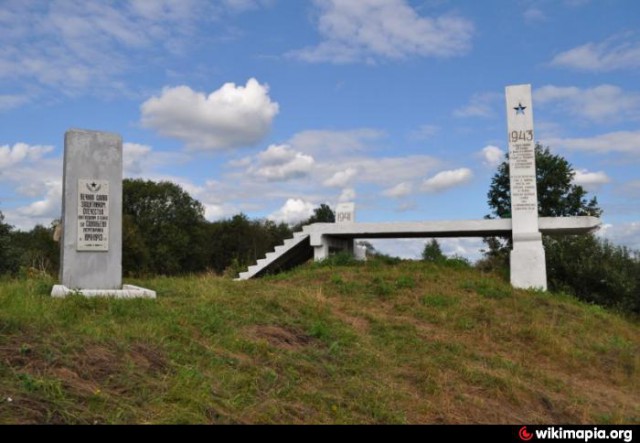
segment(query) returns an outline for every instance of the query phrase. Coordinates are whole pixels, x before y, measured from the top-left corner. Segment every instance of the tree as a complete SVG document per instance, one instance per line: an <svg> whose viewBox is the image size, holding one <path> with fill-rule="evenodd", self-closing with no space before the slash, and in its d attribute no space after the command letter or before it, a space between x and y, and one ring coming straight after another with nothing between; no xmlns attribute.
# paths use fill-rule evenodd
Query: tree
<svg viewBox="0 0 640 443"><path fill-rule="evenodd" d="M586 301L640 313L640 264L639 257L623 246L616 246L592 234L568 236L542 236L545 249L548 283L551 290L568 292ZM552 154L548 148L537 144L535 149L538 202L539 215L552 217L563 216L601 216L602 210L598 205L596 197L588 198L587 193L581 186L572 183L575 173L570 163L561 156ZM508 161L503 161L493 178L488 195L488 203L493 213L487 217L510 218L509 168ZM493 237L484 240L490 247L479 267L502 270L507 269L509 243Z"/></svg>
<svg viewBox="0 0 640 443"><path fill-rule="evenodd" d="M585 301L636 313L640 313L640 261L636 255L626 247L614 245L594 235L582 235L578 236L544 236L543 241L545 246L549 288L570 293Z"/></svg>
<svg viewBox="0 0 640 443"><path fill-rule="evenodd" d="M431 239L427 244L426 242L424 249L422 253L422 259L425 261L440 263L440 262L444 262L447 258L443 253L439 244L436 239Z"/></svg>
<svg viewBox="0 0 640 443"><path fill-rule="evenodd" d="M587 215L599 217L603 212L598 206L596 196L587 201L587 192L582 186L572 183L575 176L575 172L571 164L561 156L552 154L548 148L537 143L535 148L536 173L539 216L548 217L573 216L582 216ZM488 194L488 203L492 211L490 218L511 218L511 211L510 184L508 154L505 160L498 167L498 172L494 175Z"/></svg>
<svg viewBox="0 0 640 443"><path fill-rule="evenodd" d="M123 212L125 220L123 250L123 263L134 268L124 268L128 273L144 271L166 274L194 272L204 270L206 262L206 252L204 208L201 203L194 199L178 185L170 182L159 182L125 179L123 183ZM139 258L144 263L138 263Z"/></svg>
<svg viewBox="0 0 640 443"><path fill-rule="evenodd" d="M41 225L36 225L31 231L18 231L13 233L13 237L14 249L19 257L20 265L26 268L35 269L42 273L46 273L50 275L57 275L59 268L60 248L60 244L53 239L56 220L48 228Z"/></svg>
<svg viewBox="0 0 640 443"><path fill-rule="evenodd" d="M317 223L335 223L335 214L333 210L326 204L321 204L320 206L314 209L314 214L308 219L308 224Z"/></svg>
<svg viewBox="0 0 640 443"><path fill-rule="evenodd" d="M13 227L10 225L4 223L4 215L0 211L0 274L14 273L17 272L19 265L18 257L12 241Z"/></svg>
<svg viewBox="0 0 640 443"><path fill-rule="evenodd" d="M310 218L305 221L300 222L293 226L292 230L297 231L301 230L303 226L315 223L335 223L335 214L331 207L323 203L318 207L314 209L314 213Z"/></svg>
<svg viewBox="0 0 640 443"><path fill-rule="evenodd" d="M539 216L555 217L562 216L580 216L589 215L599 217L602 213L595 196L588 200L586 191L583 187L572 183L575 173L571 164L561 156L552 154L549 148L536 143L535 150L538 208ZM498 167L497 171L492 180L488 194L488 204L492 213L486 218L511 218L511 208L510 185L508 153L505 160ZM484 252L486 258L480 266L493 269L507 266L511 239L505 241L495 237L491 237L483 239L488 248Z"/></svg>
<svg viewBox="0 0 640 443"><path fill-rule="evenodd" d="M245 214L237 214L231 218L214 222L208 225L207 243L209 247L208 266L213 270L220 273L231 267L231 274L254 263L283 242L292 235L290 228L284 223L277 224L268 220L249 220Z"/></svg>

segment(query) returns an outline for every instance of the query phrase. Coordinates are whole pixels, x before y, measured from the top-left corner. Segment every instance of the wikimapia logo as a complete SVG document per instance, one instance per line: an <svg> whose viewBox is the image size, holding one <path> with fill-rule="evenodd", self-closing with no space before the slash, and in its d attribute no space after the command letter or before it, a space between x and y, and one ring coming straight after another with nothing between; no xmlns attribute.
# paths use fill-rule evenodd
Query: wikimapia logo
<svg viewBox="0 0 640 443"><path fill-rule="evenodd" d="M599 429L595 427L587 429L563 429L562 427L556 428L554 425L545 429L537 429L532 432L528 431L526 426L522 426L518 431L518 436L520 440L526 442L531 441L534 437L538 440L577 440L587 442L591 440L619 440L628 443L633 441L633 429Z"/></svg>
<svg viewBox="0 0 640 443"><path fill-rule="evenodd" d="M528 432L526 426L522 426L519 431L518 434L518 435L522 441L529 441L533 438L533 434Z"/></svg>

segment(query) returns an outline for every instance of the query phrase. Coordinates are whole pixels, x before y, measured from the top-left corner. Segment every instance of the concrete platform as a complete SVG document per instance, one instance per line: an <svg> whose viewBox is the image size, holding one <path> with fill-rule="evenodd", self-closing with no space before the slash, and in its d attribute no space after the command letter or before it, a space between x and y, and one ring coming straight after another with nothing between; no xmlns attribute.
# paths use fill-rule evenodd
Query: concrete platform
<svg viewBox="0 0 640 443"><path fill-rule="evenodd" d="M311 241L312 247L318 245L318 237L325 235L330 237L363 239L370 238L429 238L510 236L512 229L511 219L481 219L479 220L465 220L379 223L316 223L305 227L303 231L311 234ZM539 229L542 234L583 234L597 230L601 223L600 218L588 216L580 217L539 217Z"/></svg>
<svg viewBox="0 0 640 443"><path fill-rule="evenodd" d="M247 271L240 274L237 280L244 280L264 275L272 271L282 270L299 264L312 253L316 261L322 260L329 256L331 250L346 250L354 239L415 238L487 237L496 236L512 236L512 219L481 219L472 220L375 223L317 223L305 226L302 232L296 233L293 239L289 239L282 245L252 266ZM543 234L556 234L560 235L589 233L598 229L601 224L600 218L588 216L580 217L538 217L539 230Z"/></svg>
<svg viewBox="0 0 640 443"><path fill-rule="evenodd" d="M51 294L52 297L63 298L69 295L79 294L88 297L103 297L124 298L128 299L133 298L156 298L156 293L155 291L131 285L123 285L123 288L119 290L115 289L110 290L90 289L73 290L63 285L54 285Z"/></svg>

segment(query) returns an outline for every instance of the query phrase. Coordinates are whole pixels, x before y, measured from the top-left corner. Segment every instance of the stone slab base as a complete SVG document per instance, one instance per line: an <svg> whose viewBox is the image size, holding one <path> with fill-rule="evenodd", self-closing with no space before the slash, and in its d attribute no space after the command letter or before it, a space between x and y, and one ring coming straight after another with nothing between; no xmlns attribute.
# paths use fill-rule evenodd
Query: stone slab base
<svg viewBox="0 0 640 443"><path fill-rule="evenodd" d="M74 290L62 285L54 285L51 294L52 297L63 298L68 295L77 294L83 295L87 297L103 297L126 298L156 298L156 293L155 291L131 285L123 285L123 289L86 289Z"/></svg>
<svg viewBox="0 0 640 443"><path fill-rule="evenodd" d="M521 242L514 241L514 247L510 255L510 278L512 286L516 288L527 289L534 289L547 290L547 278L545 258L545 253L541 240Z"/></svg>

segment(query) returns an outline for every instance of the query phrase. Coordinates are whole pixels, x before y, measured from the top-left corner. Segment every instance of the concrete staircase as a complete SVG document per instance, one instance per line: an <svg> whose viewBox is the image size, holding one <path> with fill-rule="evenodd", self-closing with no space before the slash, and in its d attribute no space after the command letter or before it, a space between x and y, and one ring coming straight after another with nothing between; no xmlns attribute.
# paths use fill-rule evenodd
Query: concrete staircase
<svg viewBox="0 0 640 443"><path fill-rule="evenodd" d="M284 244L277 246L274 251L267 254L265 258L259 259L255 265L249 267L247 271L240 273L237 281L249 279L267 274L274 273L290 269L307 261L313 257L313 249L310 244L310 233L304 232L295 232L293 237L285 240Z"/></svg>
<svg viewBox="0 0 640 443"><path fill-rule="evenodd" d="M424 238L508 236L512 235L512 219L480 219L473 220L374 223L316 223L304 226L302 231L294 234L293 238L288 239L265 257L249 268L246 272L242 272L236 280L244 280L289 269L305 262L313 257L317 262L326 258L334 251L347 250L353 251L352 242L357 239L384 238ZM575 217L538 217L539 231L543 234L584 234L596 230L602 224L599 218L587 216Z"/></svg>

